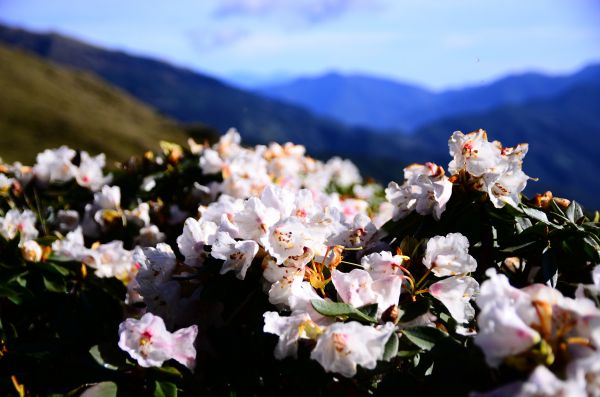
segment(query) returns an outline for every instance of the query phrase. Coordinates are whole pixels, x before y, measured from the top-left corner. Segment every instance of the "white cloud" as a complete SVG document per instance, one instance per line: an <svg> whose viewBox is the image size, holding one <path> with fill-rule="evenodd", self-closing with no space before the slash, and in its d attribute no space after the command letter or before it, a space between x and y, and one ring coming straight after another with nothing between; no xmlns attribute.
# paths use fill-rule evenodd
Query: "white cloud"
<svg viewBox="0 0 600 397"><path fill-rule="evenodd" d="M220 17L233 16L251 16L255 17L272 16L283 16L297 18L307 23L316 23L335 18L340 16L348 12L357 10L361 11L378 9L381 5L380 0L224 0L214 11L215 15Z"/></svg>
<svg viewBox="0 0 600 397"><path fill-rule="evenodd" d="M215 30L209 30L205 29L199 30L195 30L189 33L188 36L194 48L203 51L217 49L232 45L241 40L248 37L249 33L247 30L233 27L222 27Z"/></svg>

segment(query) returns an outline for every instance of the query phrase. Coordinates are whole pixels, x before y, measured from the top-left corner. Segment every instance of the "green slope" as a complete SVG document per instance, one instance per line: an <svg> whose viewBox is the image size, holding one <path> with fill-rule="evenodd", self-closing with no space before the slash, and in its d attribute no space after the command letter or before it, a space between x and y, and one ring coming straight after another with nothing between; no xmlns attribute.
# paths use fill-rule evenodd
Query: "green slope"
<svg viewBox="0 0 600 397"><path fill-rule="evenodd" d="M314 155L335 149L337 153L346 156L362 154L365 146L380 146L381 142L376 133L366 128L352 128L334 121L315 116L303 108L287 104L229 86L212 77L150 58L130 55L126 53L101 48L57 34L34 33L0 25L0 43L26 50L52 62L92 73L182 124L201 122L223 132L232 126L238 128L244 141L249 144L290 141L306 145L309 151Z"/></svg>
<svg viewBox="0 0 600 397"><path fill-rule="evenodd" d="M51 64L26 53L0 46L0 156L6 161L20 160L31 163L40 150L65 144L94 153L105 152L110 160L124 159L147 148L156 148L160 139L183 143L188 135L173 122L166 119L120 90L112 87L90 74L71 70Z"/></svg>

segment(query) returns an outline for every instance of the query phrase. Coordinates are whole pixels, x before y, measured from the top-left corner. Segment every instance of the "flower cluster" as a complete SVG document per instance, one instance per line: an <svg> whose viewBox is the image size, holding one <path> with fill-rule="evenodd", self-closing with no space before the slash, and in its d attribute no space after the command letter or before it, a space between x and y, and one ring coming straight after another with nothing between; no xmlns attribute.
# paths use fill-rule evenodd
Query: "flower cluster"
<svg viewBox="0 0 600 397"><path fill-rule="evenodd" d="M398 373L432 395L444 390L448 378L467 370L479 374L478 382L458 384L448 393L478 390L491 395L596 395L600 389L600 265L600 227L577 203L555 200L549 192L530 201L520 197L529 177L521 170L527 144L512 148L488 141L485 131L453 134L449 141L451 161L447 169L432 163L407 165L402 183L390 182L386 189L375 183L365 183L353 163L336 157L324 163L306 156L304 147L290 143L243 147L239 133L232 129L211 145L189 141L189 148L162 142L162 153L147 152L142 158L131 159L111 176L104 176L104 155L94 157L65 147L41 152L32 168L17 163L0 165L0 247L14 264L9 276L0 275L0 286L14 305L20 305L26 288L42 288L47 292L79 299L72 307L84 307L94 295L120 290L117 307L127 313L113 329L122 355L120 365L111 365L128 377L132 367L169 367L184 371L182 385L207 384L198 390L215 392L216 383L237 384L221 363L241 350L254 361L253 345L273 349L270 377L260 374L260 384L279 377L290 361L315 363L325 380L371 391L394 383ZM261 356L258 373L268 359Z"/></svg>
<svg viewBox="0 0 600 397"><path fill-rule="evenodd" d="M478 190L488 193L491 201L498 208L508 204L516 207L520 201L519 195L525 188L529 178L522 170L523 159L528 152L528 144L521 144L515 147L503 147L499 141L489 142L487 138L487 134L483 129L466 135L459 131L455 132L451 137L449 141L450 154L454 157L449 166L449 171L454 174L465 172L470 183Z"/></svg>

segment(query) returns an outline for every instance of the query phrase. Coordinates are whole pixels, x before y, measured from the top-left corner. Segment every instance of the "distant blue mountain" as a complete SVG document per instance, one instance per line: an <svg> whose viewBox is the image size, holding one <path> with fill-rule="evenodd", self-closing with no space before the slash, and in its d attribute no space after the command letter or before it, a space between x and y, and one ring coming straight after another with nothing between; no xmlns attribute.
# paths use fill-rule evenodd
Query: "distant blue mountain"
<svg viewBox="0 0 600 397"><path fill-rule="evenodd" d="M551 190L555 195L575 199L589 208L600 209L600 125L600 84L586 84L571 87L553 98L535 100L522 104L505 105L488 111L438 120L419 129L414 135L415 140L423 151L431 153L431 159L447 166L448 160L447 151L435 153L439 148L439 143L447 138L450 130L472 131L481 128L487 129L490 140L498 140L508 147L523 142L529 143L529 151L524 161L524 172L540 181L530 181L526 191L530 194Z"/></svg>
<svg viewBox="0 0 600 397"><path fill-rule="evenodd" d="M469 87L436 93L415 85L401 83L386 79L357 75L345 75L334 73L329 73L319 77L297 79L284 84L262 87L257 91L264 95L302 106L319 115L331 117L339 121L352 125L368 126L384 130L412 132L428 123L441 118L490 110L499 106L521 104L532 100L550 98L580 84L592 84L600 82L600 65L591 65L572 75L560 76L550 76L538 73L528 73L509 76L486 85Z"/></svg>
<svg viewBox="0 0 600 397"><path fill-rule="evenodd" d="M351 127L338 121L316 116L309 110L237 88L196 72L154 60L99 48L55 34L37 34L0 25L0 42L32 52L47 60L92 73L174 119L184 123L203 123L222 131L231 126L239 127L246 143L284 142L288 140L306 145L311 154L322 156L339 155L350 158L360 166L364 174L373 176L385 183L390 180L402 181L402 168L413 162L433 161L446 166L450 160L446 143L452 131L460 129L466 132L482 128L488 130L491 139L498 139L508 146L527 141L531 149L525 160L525 170L529 175L541 178L539 182L529 182L528 193L540 192L549 189L560 195L580 200L589 207L600 208L600 111L600 65L591 66L569 76L551 77L538 74L529 74L507 77L489 85L436 93L414 86L367 77L330 74L322 78L323 83L312 85L316 78L299 85L307 97L314 94L312 100L322 108L335 107L340 116L361 120L368 128ZM387 126L411 126L413 134L381 134L372 128Z"/></svg>

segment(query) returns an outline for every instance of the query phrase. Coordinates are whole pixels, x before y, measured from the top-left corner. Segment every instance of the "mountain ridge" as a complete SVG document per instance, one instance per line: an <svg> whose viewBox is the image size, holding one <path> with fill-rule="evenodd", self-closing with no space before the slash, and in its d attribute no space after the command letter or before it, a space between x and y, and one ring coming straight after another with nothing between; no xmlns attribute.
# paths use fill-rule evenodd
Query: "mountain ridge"
<svg viewBox="0 0 600 397"><path fill-rule="evenodd" d="M299 78L284 84L266 86L255 91L270 97L279 99L303 106L312 111L324 116L328 116L351 125L370 125L389 132L404 131L413 132L430 122L453 115L467 114L486 111L503 105L524 103L533 100L553 97L573 86L588 82L600 82L600 63L585 66L574 73L562 75L548 75L537 72L531 72L509 75L483 85L476 85L436 92L427 89L414 84L408 84L384 78L352 74L329 73L315 77Z"/></svg>

